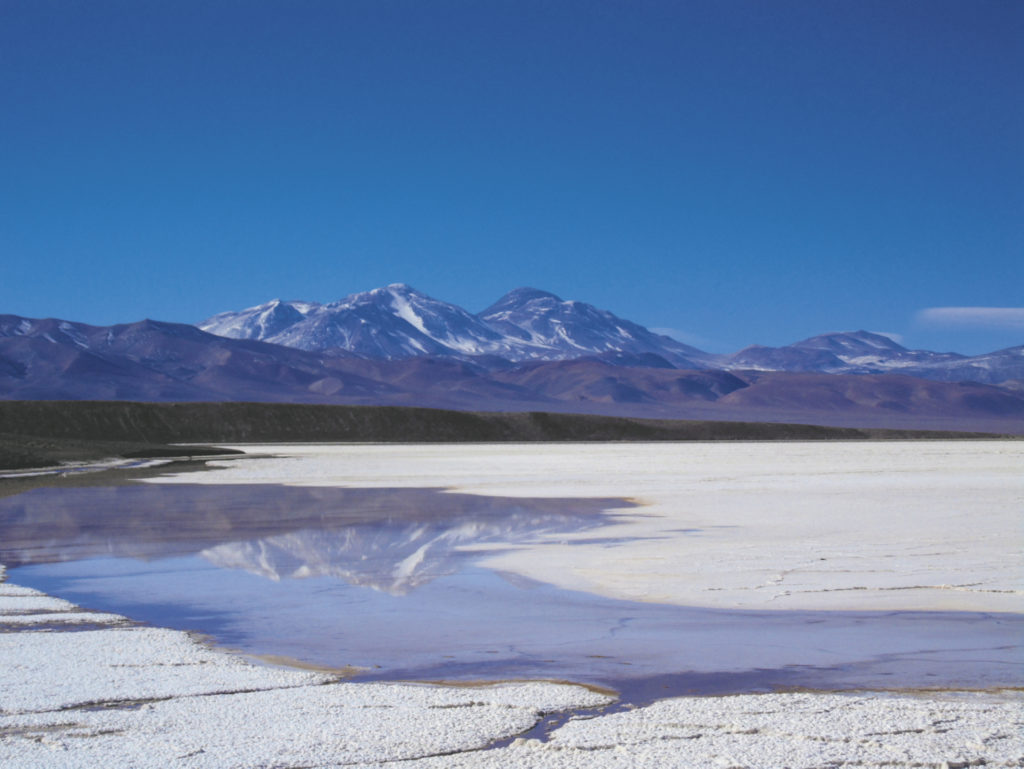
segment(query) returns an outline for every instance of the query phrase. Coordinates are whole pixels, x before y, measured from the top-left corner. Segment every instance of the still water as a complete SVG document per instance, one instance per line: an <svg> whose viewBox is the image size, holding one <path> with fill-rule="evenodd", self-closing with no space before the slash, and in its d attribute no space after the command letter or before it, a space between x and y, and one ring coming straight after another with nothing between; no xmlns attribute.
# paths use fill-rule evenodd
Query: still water
<svg viewBox="0 0 1024 769"><path fill-rule="evenodd" d="M624 542L602 536L602 527L630 511L622 499L505 498L443 492L437 489L373 489L294 487L275 485L131 485L39 488L0 499L0 561L10 569L10 579L93 609L121 613L137 621L203 633L218 644L251 654L349 670L356 680L480 680L551 677L617 688L632 703L682 693L724 693L805 687L817 689L1021 686L1024 619L1018 615L953 612L890 612L726 611L618 601L508 576L475 565L482 554L562 534L610 549Z"/></svg>

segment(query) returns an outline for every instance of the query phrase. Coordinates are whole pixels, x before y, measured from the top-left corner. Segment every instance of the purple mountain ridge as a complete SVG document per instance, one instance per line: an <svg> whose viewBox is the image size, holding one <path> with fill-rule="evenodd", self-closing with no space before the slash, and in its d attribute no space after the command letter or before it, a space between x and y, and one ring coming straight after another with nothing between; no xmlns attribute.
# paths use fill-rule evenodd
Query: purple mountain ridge
<svg viewBox="0 0 1024 769"><path fill-rule="evenodd" d="M864 331L823 334L783 347L749 347L729 356L709 354L588 304L535 289L515 289L478 314L432 298L402 283L324 303L276 300L238 312L223 312L196 326L150 321L102 327L62 320L0 316L0 398L172 401L243 401L407 405L470 410L578 412L650 417L804 422L835 425L980 430L1024 433L1024 345L975 356L906 349L887 337Z"/></svg>
<svg viewBox="0 0 1024 769"><path fill-rule="evenodd" d="M341 350L364 357L391 360L431 355L481 361L488 356L513 363L535 360L565 360L591 356L625 360L651 355L676 368L864 374L898 373L942 381L976 381L993 385L1024 379L1024 345L978 356L908 350L884 335L863 331L822 334L784 347L751 346L731 355L710 354L583 302L566 301L549 292L527 287L512 290L477 315L430 297L405 284L394 284L325 304L275 301L240 311L221 313L197 325L205 331L230 338L266 341L309 351Z"/></svg>
<svg viewBox="0 0 1024 769"><path fill-rule="evenodd" d="M203 330L230 338L260 340L311 351L341 349L366 357L392 360L427 355L441 355L467 359L491 356L508 361L559 360L606 353L656 354L678 367L705 367L718 358L582 302L564 301L553 294L529 288L516 289L476 316L454 305L436 300L404 284L394 284L325 304L274 301L240 311L221 313L198 324Z"/></svg>

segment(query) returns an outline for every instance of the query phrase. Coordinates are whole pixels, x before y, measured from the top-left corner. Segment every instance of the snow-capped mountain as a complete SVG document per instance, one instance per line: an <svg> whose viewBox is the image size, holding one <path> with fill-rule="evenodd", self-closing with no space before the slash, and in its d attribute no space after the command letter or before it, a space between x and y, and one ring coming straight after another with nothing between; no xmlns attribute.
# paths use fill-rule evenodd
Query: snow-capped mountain
<svg viewBox="0 0 1024 769"><path fill-rule="evenodd" d="M284 302L278 298L265 304L238 312L226 312L218 314L198 326L202 329L214 334L230 338L268 340L304 319L322 305L314 303L296 302Z"/></svg>
<svg viewBox="0 0 1024 769"><path fill-rule="evenodd" d="M239 339L254 339L310 351L345 350L367 358L390 360L429 355L472 356L489 354L503 349L503 337L470 313L454 305L436 300L404 284L393 284L370 291L354 294L332 303L288 302L277 300L237 312L221 313L199 324L203 330L222 336Z"/></svg>
<svg viewBox="0 0 1024 769"><path fill-rule="evenodd" d="M519 288L508 293L477 316L507 338L526 345L533 354L526 357L550 360L574 358L612 353L625 353L641 356L647 354L658 355L679 368L706 368L718 357L679 342L669 337L656 334L637 324L620 318L610 312L579 301L566 301L551 293L531 288Z"/></svg>
<svg viewBox="0 0 1024 769"><path fill-rule="evenodd" d="M877 373L882 370L919 365L935 365L963 359L965 356L954 353L939 353L917 350L912 351L900 345L887 336L861 330L855 332L833 333L816 336L791 345L791 349L828 352L834 355L847 366L862 368L864 373Z"/></svg>
<svg viewBox="0 0 1024 769"><path fill-rule="evenodd" d="M780 371L802 371L864 373L876 373L887 368L910 363L933 362L942 357L935 353L908 350L887 336L865 331L822 334L784 347L750 346L729 357L728 367Z"/></svg>
<svg viewBox="0 0 1024 769"><path fill-rule="evenodd" d="M886 336L865 331L822 334L784 347L751 346L727 357L721 367L732 370L743 369L747 370L857 374L897 373L941 381L972 381L995 384L1024 378L1024 345L979 356L967 356L956 353L939 353L923 350L909 350Z"/></svg>
<svg viewBox="0 0 1024 769"><path fill-rule="evenodd" d="M476 316L457 306L434 299L404 284L393 284L327 304L275 301L236 312L223 312L199 324L206 332L237 339L254 339L310 351L343 350L368 358L392 360L429 355L460 357L494 356L510 361L567 359L612 353L660 356L677 367L704 368L718 358L582 302L563 300L553 294L529 288L516 289Z"/></svg>
<svg viewBox="0 0 1024 769"><path fill-rule="evenodd" d="M1007 386L1019 391L1024 389L1024 344L985 354L968 357L963 357L940 366L918 368L916 371L907 371L911 375L953 382L960 381L974 381Z"/></svg>
<svg viewBox="0 0 1024 769"><path fill-rule="evenodd" d="M549 292L532 288L516 288L477 315L426 295L404 284L394 284L325 304L277 300L241 311L220 313L198 325L207 332L232 339L257 340L332 356L347 354L373 360L393 361L425 357L452 358L484 364L485 368L534 361L555 361L594 357L619 366L846 374L898 373L940 381L976 381L992 385L1024 380L1024 346L976 356L908 349L884 335L865 331L827 333L782 347L751 346L731 355L716 355L702 351L586 303L564 300Z"/></svg>
<svg viewBox="0 0 1024 769"><path fill-rule="evenodd" d="M366 358L336 349L327 354L250 339L230 339L188 325L150 321L103 327L55 319L42 320L0 315L0 400L234 401L417 406L476 411L564 411L629 416L962 429L1024 433L1024 346L973 357L912 351L856 333L827 335L783 348L756 348L697 372L668 344L662 353L610 351L586 354L596 343L572 325L581 318L596 327L605 320L642 343L646 338L615 316L550 297L521 293L492 312L514 317L521 305L542 301L554 319L547 323L541 307L521 316L518 353L535 356L518 362L491 356L458 355L436 340L447 338L429 324L424 309L409 303L414 323L401 319L409 328L424 327L418 342L446 352L413 356L400 335L390 341L402 359ZM267 307L239 321L256 330L273 328L276 320L291 314L287 308ZM290 309L313 316L317 307L293 303ZM454 317L474 325L484 321L456 310ZM481 335L478 349L502 350ZM576 352L570 355L553 348L559 339ZM530 326L521 318L540 318ZM430 438L443 439L444 430Z"/></svg>

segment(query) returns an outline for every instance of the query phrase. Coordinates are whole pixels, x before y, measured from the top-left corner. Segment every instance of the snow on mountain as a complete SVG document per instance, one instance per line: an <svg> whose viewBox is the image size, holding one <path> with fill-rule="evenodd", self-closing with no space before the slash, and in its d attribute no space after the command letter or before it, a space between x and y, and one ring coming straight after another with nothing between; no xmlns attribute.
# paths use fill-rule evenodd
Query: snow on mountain
<svg viewBox="0 0 1024 769"><path fill-rule="evenodd" d="M549 292L524 287L510 292L479 314L436 300L404 284L393 284L327 304L278 300L237 312L220 313L197 327L151 321L102 328L53 318L40 320L0 315L0 390L8 397L38 397L176 399L316 400L331 397L394 400L432 393L432 405L449 406L464 399L511 403L549 396L550 382L538 394L522 383L535 375L523 364L593 359L618 369L688 369L857 375L895 374L946 382L978 382L1024 392L1024 345L975 356L907 349L884 335L863 331L822 334L784 347L751 346L729 356L708 354L583 302L566 301ZM602 373L607 387L620 388L607 397L626 398L627 384ZM605 397L588 384L578 395L589 400ZM645 380L639 391L662 387ZM500 371L524 370L505 377ZM635 402L647 402L634 392Z"/></svg>
<svg viewBox="0 0 1024 769"><path fill-rule="evenodd" d="M284 302L278 298L265 304L238 312L225 312L214 316L199 326L202 330L221 336L233 338L265 340L281 332L290 326L301 321L314 309L320 305L297 302Z"/></svg>
<svg viewBox="0 0 1024 769"><path fill-rule="evenodd" d="M861 330L861 331L822 334L796 343L790 346L797 348L812 350L826 350L840 357L854 357L873 354L886 353L890 354L907 352L907 350L890 338L883 335Z"/></svg>
<svg viewBox="0 0 1024 769"><path fill-rule="evenodd" d="M824 334L793 344L791 348L805 350L826 350L833 353L846 365L864 369L864 373L874 373L890 369L902 369L912 366L930 366L961 360L966 356L953 353L937 353L920 350L909 350L886 336L865 331Z"/></svg>
<svg viewBox="0 0 1024 769"><path fill-rule="evenodd" d="M404 284L393 284L327 304L275 301L237 312L223 312L198 325L206 332L236 339L257 340L313 352L347 353L371 360L399 360L429 356L491 362L487 366L596 357L617 365L810 373L857 374L899 373L941 381L976 381L995 385L1024 379L1024 363L1017 347L979 357L908 349L884 335L863 330L822 334L782 347L751 346L731 355L711 355L584 302L564 300L550 292L528 287L514 289L476 316L457 306L430 297Z"/></svg>
<svg viewBox="0 0 1024 769"><path fill-rule="evenodd" d="M715 357L585 303L562 300L553 294L529 288L516 289L476 316L457 306L430 297L404 284L394 284L325 304L275 301L238 312L223 312L198 325L207 332L238 339L254 339L311 351L341 349L369 358L390 360L429 355L461 357L492 356L511 361L554 360L612 353L655 354L680 367L703 367Z"/></svg>
<svg viewBox="0 0 1024 769"><path fill-rule="evenodd" d="M592 325L604 319L639 337L613 317L554 297L529 297L506 303L499 312L515 313L518 305L542 299L558 323L547 324L536 309L527 316L542 319L523 327L513 354L534 356L518 362L458 355L429 334L444 338L419 300L383 289L379 300L352 303L391 319L402 332L388 340L401 359L370 358L337 351L328 354L254 340L224 338L188 325L150 321L103 327L55 319L40 320L0 315L0 399L187 401L230 401L404 405L484 411L569 411L663 418L731 419L1024 432L1024 345L973 357L881 348L870 370L863 363L866 349L847 337L780 348L750 348L732 359L733 373L721 370L685 371L673 367L665 354L613 351L586 355L586 341L570 322L582 313ZM267 307L251 314L250 331L270 328L274 317L287 311ZM410 329L421 335L415 341L447 351L439 355L410 355ZM496 350L510 337L499 335L494 345L481 332L477 349ZM555 341L573 344L574 355L556 359ZM483 321L456 310L453 317L477 329ZM318 306L293 307L306 319L318 315ZM284 327L290 334L306 320ZM745 371L757 359L761 371ZM814 366L840 370L817 373ZM452 330L451 317L442 328Z"/></svg>
<svg viewBox="0 0 1024 769"><path fill-rule="evenodd" d="M905 373L913 376L951 382L969 381L1001 385L1010 385L1019 390L1024 380L1024 345L969 357L951 353L940 354L929 353L936 357L930 362L926 361L900 369L898 373Z"/></svg>
<svg viewBox="0 0 1024 769"><path fill-rule="evenodd" d="M970 380L995 384L1013 377L1001 367L985 366L978 362L983 356L970 357L954 353L939 353L923 350L910 350L883 335L865 331L822 334L787 346L777 348L757 346L748 347L726 358L725 367L732 370L738 369L772 371L858 374L899 373L926 378L950 381Z"/></svg>
<svg viewBox="0 0 1024 769"><path fill-rule="evenodd" d="M198 325L211 333L238 339L254 339L310 351L341 349L368 358L391 360L426 355L484 355L500 347L501 336L461 308L434 299L404 284L393 284L371 291L354 294L332 303L284 302L278 300L237 312L221 313Z"/></svg>
<svg viewBox="0 0 1024 769"><path fill-rule="evenodd" d="M635 323L619 318L610 312L579 301L566 301L551 293L531 288L519 288L508 293L477 316L510 339L519 341L521 350L528 353L521 358L555 360L613 353L628 353L634 355L655 354L682 368L703 368L716 357L663 335L658 335Z"/></svg>
<svg viewBox="0 0 1024 769"><path fill-rule="evenodd" d="M815 372L828 372L840 370L846 366L845 362L828 350L807 350L790 347L777 348L754 345L743 349L728 357L724 368L732 370Z"/></svg>

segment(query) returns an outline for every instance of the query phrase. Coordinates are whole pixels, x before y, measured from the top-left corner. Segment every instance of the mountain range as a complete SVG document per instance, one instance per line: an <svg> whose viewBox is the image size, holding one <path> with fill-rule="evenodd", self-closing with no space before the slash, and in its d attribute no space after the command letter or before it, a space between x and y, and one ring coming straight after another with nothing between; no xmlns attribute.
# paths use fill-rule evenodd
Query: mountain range
<svg viewBox="0 0 1024 769"><path fill-rule="evenodd" d="M223 337L264 341L308 351L352 354L370 359L395 360L435 355L493 366L488 357L515 363L542 360L565 360L594 356L627 365L685 369L749 370L857 374L897 373L942 381L971 381L993 384L1024 380L1024 345L979 356L906 349L885 335L863 331L823 334L780 348L753 345L730 355L710 354L583 302L563 300L551 293L531 288L514 289L477 315L426 295L404 284L394 284L325 304L276 300L243 310L220 313L198 324L200 329Z"/></svg>
<svg viewBox="0 0 1024 769"><path fill-rule="evenodd" d="M394 284L329 303L277 300L247 309L220 313L195 326L155 321L100 327L63 320L0 315L0 399L251 401L429 406L454 409L582 412L654 417L809 422L832 425L987 430L1024 433L1024 345L977 356L906 349L885 335L863 331L822 334L784 347L751 346L730 355L710 354L583 302L563 300L547 291L518 288L477 314L430 297L404 284Z"/></svg>
<svg viewBox="0 0 1024 769"><path fill-rule="evenodd" d="M715 357L583 302L565 301L551 293L529 288L515 289L475 316L458 306L434 299L404 284L394 284L325 304L277 300L237 312L224 312L198 324L199 328L217 335L238 339L255 339L309 351L343 350L367 358L393 360L430 355L472 360L491 357L513 362L532 360L558 360L605 353L656 354L676 368L707 368Z"/></svg>

